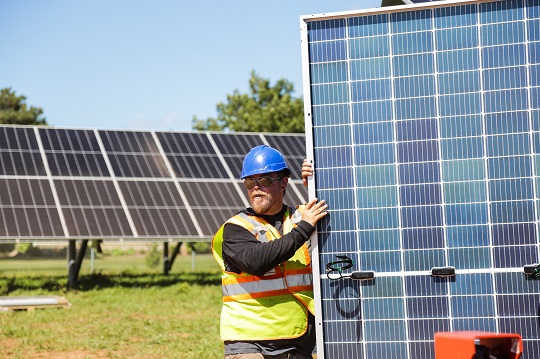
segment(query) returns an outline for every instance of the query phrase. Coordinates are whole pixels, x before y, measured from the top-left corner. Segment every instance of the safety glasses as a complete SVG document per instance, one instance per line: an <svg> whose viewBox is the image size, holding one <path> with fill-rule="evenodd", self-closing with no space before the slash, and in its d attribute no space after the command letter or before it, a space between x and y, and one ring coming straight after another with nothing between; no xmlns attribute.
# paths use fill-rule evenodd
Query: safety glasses
<svg viewBox="0 0 540 359"><path fill-rule="evenodd" d="M270 176L260 176L262 177L254 178L246 178L244 179L244 183L245 187L249 190L253 189L257 183L262 187L270 187L275 180L280 180L284 177L279 178L281 177L274 178Z"/></svg>

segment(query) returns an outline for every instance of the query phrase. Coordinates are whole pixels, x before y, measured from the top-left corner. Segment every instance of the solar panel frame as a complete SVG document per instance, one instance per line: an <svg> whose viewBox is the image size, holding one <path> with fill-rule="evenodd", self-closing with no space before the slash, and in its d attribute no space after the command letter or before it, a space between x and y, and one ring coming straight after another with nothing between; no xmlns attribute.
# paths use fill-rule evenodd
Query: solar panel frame
<svg viewBox="0 0 540 359"><path fill-rule="evenodd" d="M538 263L537 176L537 159L538 101L538 1L457 1L305 16L301 18L302 57L308 155L316 170L309 189L309 197L325 198L330 204L330 218L320 225L313 246L319 358L433 358L433 335L435 331L476 330L523 333L525 358L535 358L540 352L538 325L532 322L540 300L522 293L533 293L539 286L522 273L524 264ZM376 270L376 281L329 280L324 266L343 253L355 261L352 270ZM458 269L456 278L431 277L431 267L453 265Z"/></svg>

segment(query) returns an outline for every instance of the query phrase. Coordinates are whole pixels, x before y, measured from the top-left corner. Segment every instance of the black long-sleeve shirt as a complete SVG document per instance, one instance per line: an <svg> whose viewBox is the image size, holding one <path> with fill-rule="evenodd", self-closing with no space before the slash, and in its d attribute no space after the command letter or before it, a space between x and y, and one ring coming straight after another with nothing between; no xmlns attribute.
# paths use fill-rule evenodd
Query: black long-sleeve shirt
<svg viewBox="0 0 540 359"><path fill-rule="evenodd" d="M315 229L311 224L305 221L300 221L292 231L284 235L282 233L282 223L287 207L284 205L281 211L277 214L268 216L262 215L258 216L272 225L282 234L282 238L267 242L261 242L257 240L253 234L242 227L234 224L227 224L224 229L223 238L223 253L224 261L228 271L237 273L244 272L254 275L262 275L293 256L296 251L306 242ZM255 214L250 207L245 212L251 214Z"/></svg>

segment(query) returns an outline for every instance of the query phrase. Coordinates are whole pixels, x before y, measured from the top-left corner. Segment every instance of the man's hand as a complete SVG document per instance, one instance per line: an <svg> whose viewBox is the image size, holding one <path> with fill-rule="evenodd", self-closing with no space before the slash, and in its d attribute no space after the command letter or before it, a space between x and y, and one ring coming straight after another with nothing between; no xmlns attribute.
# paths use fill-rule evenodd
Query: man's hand
<svg viewBox="0 0 540 359"><path fill-rule="evenodd" d="M304 159L302 166L302 175L303 185L307 187L308 185L308 177L313 175L313 168L311 162L310 162L306 159Z"/></svg>
<svg viewBox="0 0 540 359"><path fill-rule="evenodd" d="M301 219L309 223L315 228L317 222L322 218L327 215L327 209L328 205L326 204L325 200L321 200L319 203L317 198L314 198L306 204L305 208L302 214L302 218Z"/></svg>

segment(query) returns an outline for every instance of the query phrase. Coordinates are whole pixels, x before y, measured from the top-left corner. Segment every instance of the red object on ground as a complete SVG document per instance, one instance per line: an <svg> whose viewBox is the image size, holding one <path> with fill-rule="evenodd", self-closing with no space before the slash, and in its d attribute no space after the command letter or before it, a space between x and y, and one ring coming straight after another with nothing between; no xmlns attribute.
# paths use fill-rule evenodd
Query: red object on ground
<svg viewBox="0 0 540 359"><path fill-rule="evenodd" d="M456 332L439 332L435 333L435 359L479 359L490 358L489 354L496 358L519 359L523 350L522 338L520 334L499 333L495 333L479 331L458 331Z"/></svg>

